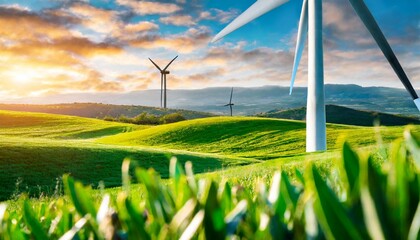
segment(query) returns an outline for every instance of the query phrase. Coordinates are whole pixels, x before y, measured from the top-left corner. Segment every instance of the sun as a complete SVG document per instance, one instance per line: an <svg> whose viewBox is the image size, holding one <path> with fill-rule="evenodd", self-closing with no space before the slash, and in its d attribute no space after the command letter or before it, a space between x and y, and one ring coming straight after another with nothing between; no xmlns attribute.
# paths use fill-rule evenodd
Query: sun
<svg viewBox="0 0 420 240"><path fill-rule="evenodd" d="M10 78L14 83L19 84L26 84L31 82L37 77L37 73L33 71L30 71L24 70L21 72L17 72L17 71L12 73Z"/></svg>

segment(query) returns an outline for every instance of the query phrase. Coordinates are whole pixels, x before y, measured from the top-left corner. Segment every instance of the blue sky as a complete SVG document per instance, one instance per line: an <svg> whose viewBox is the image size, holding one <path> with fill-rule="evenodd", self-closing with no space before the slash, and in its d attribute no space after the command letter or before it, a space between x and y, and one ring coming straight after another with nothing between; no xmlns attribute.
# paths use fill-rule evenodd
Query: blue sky
<svg viewBox="0 0 420 240"><path fill-rule="evenodd" d="M268 85L288 86L290 79L295 42L302 0L292 0L235 32L215 44L208 43L214 35L252 4L254 0L167 0L153 1L119 0L73 1L24 0L7 1L0 0L0 23L3 28L0 33L0 100L21 97L80 92L125 92L159 88L159 74L146 58L151 57L163 66L176 55L181 55L171 69L172 74L168 78L169 89L191 89L220 86L239 86L248 87ZM325 0L323 5L324 21L325 83L344 84L356 84L367 86L403 87L369 34L354 12L347 0ZM365 0L404 67L415 88L420 89L420 0ZM296 81L297 86L306 86L307 57L305 52Z"/></svg>

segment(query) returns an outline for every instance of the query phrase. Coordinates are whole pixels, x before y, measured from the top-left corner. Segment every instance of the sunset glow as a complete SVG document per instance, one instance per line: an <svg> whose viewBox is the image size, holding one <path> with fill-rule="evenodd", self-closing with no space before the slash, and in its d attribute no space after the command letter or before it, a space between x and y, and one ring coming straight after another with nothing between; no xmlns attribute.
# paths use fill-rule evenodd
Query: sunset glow
<svg viewBox="0 0 420 240"><path fill-rule="evenodd" d="M235 0L217 1L146 1L124 0L86 1L0 1L0 51L0 101L33 95L42 95L68 93L99 92L103 93L126 92L160 88L159 77L146 59L151 56L158 62L166 62L176 55L181 56L171 70L171 79L168 83L170 89L190 89L223 86L238 86L247 87L269 85L288 86L290 81L301 1L291 1L273 12L253 22L253 26L244 27L221 42L210 45L210 39L230 21L254 2L253 0L239 1ZM403 87L369 34L346 0L326 0L323 7L325 38L325 67L326 83L343 84L356 84L367 86ZM399 1L387 0L381 1L365 0L390 42L415 88L420 88L420 25L416 9L420 8L418 1L406 0ZM307 63L302 65L297 75L296 86L306 86ZM301 62L308 61L305 52Z"/></svg>

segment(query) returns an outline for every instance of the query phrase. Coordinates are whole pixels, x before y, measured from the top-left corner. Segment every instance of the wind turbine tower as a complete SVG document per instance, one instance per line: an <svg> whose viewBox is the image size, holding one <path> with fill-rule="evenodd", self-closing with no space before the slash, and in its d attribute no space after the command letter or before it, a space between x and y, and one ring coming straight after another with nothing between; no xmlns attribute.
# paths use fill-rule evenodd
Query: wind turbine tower
<svg viewBox="0 0 420 240"><path fill-rule="evenodd" d="M170 74L170 71L167 70L172 63L179 57L177 55L176 57L169 62L169 64L162 70L150 57L149 59L158 70L160 71L161 75L161 90L160 105L162 109L162 103L165 110L167 107L167 78L166 76Z"/></svg>
<svg viewBox="0 0 420 240"><path fill-rule="evenodd" d="M229 104L224 105L225 107L229 106L230 108L230 116L233 116L233 108L234 104L232 102L233 92L233 88L232 86L231 92Z"/></svg>
<svg viewBox="0 0 420 240"><path fill-rule="evenodd" d="M303 4L300 19L293 71L291 81L290 93L291 95L298 67L307 38L308 40L308 82L306 128L306 152L325 151L327 147L326 140L326 127L324 81L323 47L322 24L322 0L303 0ZM402 67L385 37L370 11L365 4L363 0L348 0L353 8L371 34L393 69L413 99L415 104L420 112L420 100ZM215 37L211 42L215 42L244 25L287 2L289 0L257 0L254 4L219 33Z"/></svg>

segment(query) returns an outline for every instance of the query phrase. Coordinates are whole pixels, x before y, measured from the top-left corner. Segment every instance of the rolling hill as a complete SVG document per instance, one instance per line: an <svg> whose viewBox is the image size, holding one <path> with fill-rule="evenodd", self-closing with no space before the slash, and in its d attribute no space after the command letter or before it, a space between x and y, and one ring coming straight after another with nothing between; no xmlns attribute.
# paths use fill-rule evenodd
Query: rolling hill
<svg viewBox="0 0 420 240"><path fill-rule="evenodd" d="M411 124L420 124L420 119L418 118L389 114L370 111L357 110L345 107L334 105L326 105L326 119L328 123L344 124L348 125L367 126L373 126L375 121L375 120L379 120L381 125L386 126L399 126ZM306 114L306 107L301 108L285 110L274 110L264 113L257 115L261 117L272 118L286 119L301 120L305 120Z"/></svg>
<svg viewBox="0 0 420 240"><path fill-rule="evenodd" d="M166 109L151 107L127 105L118 105L95 103L71 103L67 104L55 104L45 105L23 104L0 104L0 110L20 111L46 113L68 115L91 118L96 118L103 119L105 116L118 117L122 115L132 118L142 113L147 113L159 116L177 112L181 113L186 119L194 119L214 116L213 114L209 113L178 109Z"/></svg>
<svg viewBox="0 0 420 240"><path fill-rule="evenodd" d="M229 156L267 160L276 159L304 154L305 144L305 123L301 121L244 117L216 117L212 118L198 119L178 123L158 126L140 131L118 134L96 140L101 143L129 146L147 146L162 149L183 149L188 151L218 154ZM341 139L346 136L352 136L348 141L358 147L368 146L376 142L374 127L362 127L328 124L327 127L328 149L333 150L340 146ZM404 127L379 127L378 129L386 142L400 137ZM416 126L416 130L420 130L420 126Z"/></svg>
<svg viewBox="0 0 420 240"><path fill-rule="evenodd" d="M350 141L353 145L360 147L370 147L376 143L375 129L371 127L362 127L328 124L328 153L305 154L305 123L300 121L269 119L250 117L216 117L191 120L172 124L149 127L103 121L94 119L47 114L0 111L0 193L0 201L10 198L14 193L24 191L36 196L41 193L53 194L58 180L64 173L68 173L85 183L97 186L101 180L107 188L121 185L121 163L127 157L132 160L133 166L140 166L146 168L153 168L164 177L168 176L169 158L176 155L181 163L192 160L196 174L220 170L226 168L255 164L273 169L284 163L300 163L312 155L317 159L328 159L336 154L344 136L351 136ZM400 137L404 127L380 127L379 130L385 143ZM264 173L264 169L259 170L250 167L246 168L235 168L235 171L252 171L257 174ZM420 126L414 126L415 132L420 133ZM258 164L263 161L268 163L264 165Z"/></svg>
<svg viewBox="0 0 420 240"><path fill-rule="evenodd" d="M49 114L0 111L0 183L0 201L10 198L14 192L26 191L33 195L44 193L53 194L57 181L64 173L69 173L88 184L96 186L101 181L108 187L121 186L121 165L123 160L128 157L132 159L133 165L148 168L153 167L165 177L168 176L169 157L176 155L181 162L192 161L197 172L205 172L232 166L244 165L256 162L256 160L234 157L227 157L213 154L197 153L179 150L165 150L147 147L130 147L99 144L93 141L98 138L126 132L143 130L149 127L103 121L94 119Z"/></svg>

